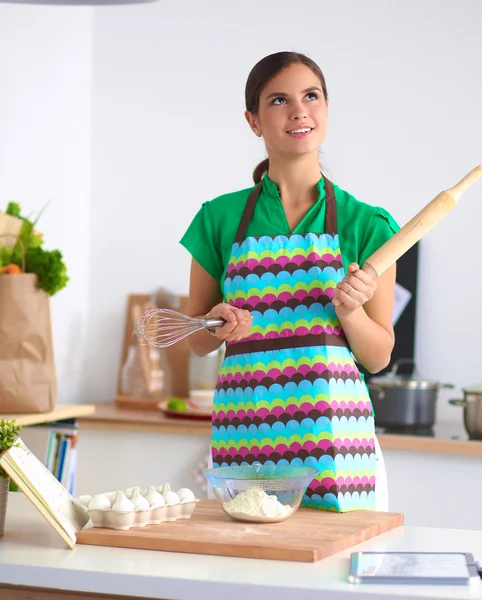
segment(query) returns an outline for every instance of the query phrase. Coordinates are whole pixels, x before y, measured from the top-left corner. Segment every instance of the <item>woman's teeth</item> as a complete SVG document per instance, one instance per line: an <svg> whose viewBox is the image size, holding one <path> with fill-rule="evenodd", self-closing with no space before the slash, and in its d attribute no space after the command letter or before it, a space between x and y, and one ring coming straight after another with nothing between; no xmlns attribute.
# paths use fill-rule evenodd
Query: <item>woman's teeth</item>
<svg viewBox="0 0 482 600"><path fill-rule="evenodd" d="M302 128L300 129L292 130L287 133L294 134L300 134L307 133L311 131L311 128Z"/></svg>

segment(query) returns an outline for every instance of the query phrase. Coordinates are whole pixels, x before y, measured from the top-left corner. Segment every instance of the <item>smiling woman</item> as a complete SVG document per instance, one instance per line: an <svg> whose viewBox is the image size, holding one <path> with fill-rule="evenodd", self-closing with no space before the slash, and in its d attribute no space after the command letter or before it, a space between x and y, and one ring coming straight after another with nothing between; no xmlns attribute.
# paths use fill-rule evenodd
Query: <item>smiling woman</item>
<svg viewBox="0 0 482 600"><path fill-rule="evenodd" d="M366 385L354 359L374 373L388 364L395 339L391 322L395 279L395 266L373 281L358 267L399 229L386 210L362 203L321 174L317 156L327 132L328 96L324 75L313 60L299 53L283 52L264 57L250 72L246 86L246 119L253 133L264 140L268 156L253 172L255 186L204 203L180 242L192 253L189 314L224 319L225 323L210 333L198 332L189 339L190 348L201 356L226 342L226 356L219 373L214 398L212 430L212 458L214 466L250 464L256 461L266 464L305 464L318 470L303 499L303 505L339 512L361 509L388 510L386 482L382 456L375 436L373 412Z"/></svg>

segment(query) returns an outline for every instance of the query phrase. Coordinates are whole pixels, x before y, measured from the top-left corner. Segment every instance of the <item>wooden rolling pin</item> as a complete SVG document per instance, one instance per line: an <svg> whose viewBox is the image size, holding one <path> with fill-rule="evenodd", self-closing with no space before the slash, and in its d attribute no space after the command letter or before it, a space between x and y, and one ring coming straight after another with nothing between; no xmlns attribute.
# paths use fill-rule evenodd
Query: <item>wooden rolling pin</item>
<svg viewBox="0 0 482 600"><path fill-rule="evenodd" d="M451 188L440 193L390 239L366 260L362 268L369 276L375 279L383 273L417 242L434 226L444 218L455 206L461 195L482 176L482 165L473 169L458 183Z"/></svg>

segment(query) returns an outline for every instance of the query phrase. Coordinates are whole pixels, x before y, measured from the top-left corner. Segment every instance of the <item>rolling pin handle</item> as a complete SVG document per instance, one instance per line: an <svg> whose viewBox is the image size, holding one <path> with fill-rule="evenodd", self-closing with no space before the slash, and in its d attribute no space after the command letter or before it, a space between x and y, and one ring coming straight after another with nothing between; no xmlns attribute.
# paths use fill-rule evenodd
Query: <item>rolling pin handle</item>
<svg viewBox="0 0 482 600"><path fill-rule="evenodd" d="M370 263L366 261L361 269L370 276L372 279L376 279L379 275L376 270Z"/></svg>

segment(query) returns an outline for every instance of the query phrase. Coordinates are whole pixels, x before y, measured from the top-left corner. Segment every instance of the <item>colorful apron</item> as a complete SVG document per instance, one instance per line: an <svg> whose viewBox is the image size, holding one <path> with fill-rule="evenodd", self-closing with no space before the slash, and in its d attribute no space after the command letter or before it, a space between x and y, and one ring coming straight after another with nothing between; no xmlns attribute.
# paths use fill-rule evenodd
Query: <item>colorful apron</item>
<svg viewBox="0 0 482 600"><path fill-rule="evenodd" d="M250 194L233 246L224 284L225 301L234 306L252 311L253 321L252 334L244 340L227 344L225 359L221 367L214 396L212 431L212 454L214 467L254 463L308 465L318 470L303 499L303 505L338 512L375 508L375 475L376 465L374 420L368 391L356 365L332 303L336 286L345 276L343 267L336 222L336 201L332 184L325 177L326 204L325 234L308 233L244 238L261 189L261 183Z"/></svg>

